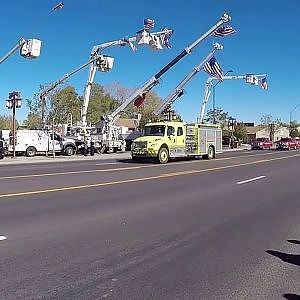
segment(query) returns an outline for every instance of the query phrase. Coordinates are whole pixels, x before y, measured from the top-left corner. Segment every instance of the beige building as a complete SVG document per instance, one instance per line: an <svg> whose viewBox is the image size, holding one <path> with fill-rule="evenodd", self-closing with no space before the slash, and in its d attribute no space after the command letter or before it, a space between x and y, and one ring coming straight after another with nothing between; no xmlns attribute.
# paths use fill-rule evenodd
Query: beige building
<svg viewBox="0 0 300 300"><path fill-rule="evenodd" d="M269 138L270 138L270 131L269 129L264 127L260 125L256 126L250 127L246 127L247 132L249 139L250 142L258 138L264 138L262 137ZM283 137L289 137L289 128L287 127L281 127L276 129L275 129L273 138L271 138L273 141L277 141L281 139Z"/></svg>

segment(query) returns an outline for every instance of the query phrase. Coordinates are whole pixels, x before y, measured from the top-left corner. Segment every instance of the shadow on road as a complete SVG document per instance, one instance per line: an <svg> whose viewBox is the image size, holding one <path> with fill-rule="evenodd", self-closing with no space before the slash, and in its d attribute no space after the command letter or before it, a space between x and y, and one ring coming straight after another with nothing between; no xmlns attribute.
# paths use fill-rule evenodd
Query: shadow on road
<svg viewBox="0 0 300 300"><path fill-rule="evenodd" d="M288 294L284 294L283 296L285 299L292 300L300 300L300 296L299 295L287 293Z"/></svg>
<svg viewBox="0 0 300 300"><path fill-rule="evenodd" d="M300 266L300 255L289 254L277 251L271 250L270 250L265 251L269 254L279 258L280 259L285 262L299 266Z"/></svg>

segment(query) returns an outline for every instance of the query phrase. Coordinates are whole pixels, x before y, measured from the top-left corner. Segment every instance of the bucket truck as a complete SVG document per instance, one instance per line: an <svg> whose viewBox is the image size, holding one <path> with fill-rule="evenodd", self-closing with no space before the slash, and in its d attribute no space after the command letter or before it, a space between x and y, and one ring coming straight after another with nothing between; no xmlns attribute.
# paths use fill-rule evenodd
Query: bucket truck
<svg viewBox="0 0 300 300"><path fill-rule="evenodd" d="M125 109L130 103L134 102L134 105L138 107L143 103L146 94L154 87L159 83L160 77L166 73L170 69L178 62L187 55L207 37L213 33L219 28L232 19L228 14L224 13L217 23L201 36L190 45L188 46L178 55L158 72L147 81L139 88L127 99L114 111L110 114L102 118L101 130L102 138L102 143L107 145L112 139L112 134L114 134L114 126L115 122L119 116Z"/></svg>
<svg viewBox="0 0 300 300"><path fill-rule="evenodd" d="M22 37L16 44L5 56L1 58L0 63L1 64L6 60L13 54L18 50L20 49L20 55L25 58L28 59L34 59L40 56L41 42L40 40L36 39L30 39L26 40Z"/></svg>
<svg viewBox="0 0 300 300"><path fill-rule="evenodd" d="M173 32L171 29L165 29L161 31L151 33L147 30L138 31L136 36L128 38L124 38L114 41L101 44L93 47L90 57L90 60L72 71L66 74L40 93L39 97L42 102L44 107L45 100L48 94L59 85L66 81L70 77L89 65L90 66L88 79L86 88L85 89L84 100L81 115L81 120L80 124L71 127L68 135L73 136L76 140L77 147L80 148L84 145L84 141L86 136L86 132L90 130L87 126L86 117L92 84L97 70L103 72L108 72L113 68L114 58L107 55L99 54L105 49L115 46L124 46L128 45L133 51L138 50L134 44L141 45L147 44L152 48L156 50L163 49L162 45L165 38L170 36ZM106 147L102 147L102 142L99 142L96 134L94 134L92 138L96 148L104 150L104 149L123 149L125 145L124 141L118 139ZM119 128L115 126L115 136L118 137ZM44 110L43 108L42 118L44 121Z"/></svg>
<svg viewBox="0 0 300 300"><path fill-rule="evenodd" d="M222 149L222 131L218 126L210 124L186 124L181 121L176 121L172 120L172 112L170 108L173 102L185 93L183 88L196 74L202 70L204 65L213 57L215 52L222 49L222 45L215 44L213 49L198 66L195 67L177 86L166 98L161 105L154 110L154 115L164 114L167 119L163 121L145 124L144 134L133 141L131 150L132 160L137 161L143 159L156 158L161 163L167 163L170 158L202 156L209 159L214 158L216 153L221 153Z"/></svg>
<svg viewBox="0 0 300 300"><path fill-rule="evenodd" d="M265 74L247 74L245 75L239 75L225 76L221 79L224 80L245 80L246 83L253 85L257 85L261 84L263 79L265 79L267 75ZM210 96L214 81L219 81L220 79L215 77L211 77L207 79L205 86L205 90L201 108L199 122L202 123L204 122L205 108Z"/></svg>

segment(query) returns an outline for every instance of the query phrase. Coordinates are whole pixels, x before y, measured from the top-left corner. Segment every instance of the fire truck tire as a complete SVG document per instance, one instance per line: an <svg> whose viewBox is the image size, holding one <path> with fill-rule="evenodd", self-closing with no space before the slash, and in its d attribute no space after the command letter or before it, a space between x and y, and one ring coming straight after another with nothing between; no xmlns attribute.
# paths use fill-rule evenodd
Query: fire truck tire
<svg viewBox="0 0 300 300"><path fill-rule="evenodd" d="M75 152L72 146L68 146L66 147L64 152L66 156L72 156L74 153Z"/></svg>
<svg viewBox="0 0 300 300"><path fill-rule="evenodd" d="M37 152L35 147L31 146L30 146L26 149L25 153L27 157L33 157L36 155L36 151Z"/></svg>
<svg viewBox="0 0 300 300"><path fill-rule="evenodd" d="M158 154L158 160L160 164L166 164L169 160L169 153L167 148L163 147L161 147Z"/></svg>
<svg viewBox="0 0 300 300"><path fill-rule="evenodd" d="M206 159L211 159L215 158L215 150L213 146L209 146L208 150L206 155L203 155L203 158Z"/></svg>

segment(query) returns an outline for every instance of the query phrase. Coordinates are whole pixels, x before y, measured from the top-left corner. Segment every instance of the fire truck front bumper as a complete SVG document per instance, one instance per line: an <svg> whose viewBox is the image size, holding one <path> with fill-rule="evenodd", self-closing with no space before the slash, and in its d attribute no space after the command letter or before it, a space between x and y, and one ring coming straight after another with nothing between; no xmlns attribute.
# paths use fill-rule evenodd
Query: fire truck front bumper
<svg viewBox="0 0 300 300"><path fill-rule="evenodd" d="M136 148L131 151L131 156L134 157L157 157L158 153L156 150L150 148L146 149L148 148L142 148L138 149Z"/></svg>

